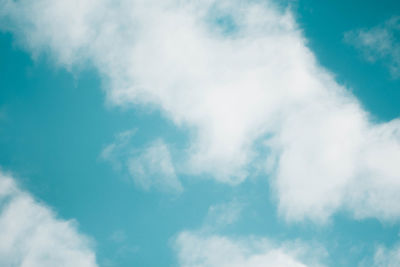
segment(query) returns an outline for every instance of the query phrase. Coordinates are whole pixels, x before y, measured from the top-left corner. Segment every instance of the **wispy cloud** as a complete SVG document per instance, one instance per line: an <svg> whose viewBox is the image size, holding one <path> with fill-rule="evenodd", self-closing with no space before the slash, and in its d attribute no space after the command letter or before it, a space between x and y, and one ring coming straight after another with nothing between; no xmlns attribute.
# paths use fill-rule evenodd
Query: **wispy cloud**
<svg viewBox="0 0 400 267"><path fill-rule="evenodd" d="M285 243L277 244L267 239L254 237L250 238L235 239L218 235L205 235L201 233L191 232L186 231L179 234L175 242L175 248L177 252L179 264L183 267L244 267L242 266L251 267L271 266L290 267L323 266L320 262L325 254L324 248L316 247L312 247L300 242Z"/></svg>
<svg viewBox="0 0 400 267"><path fill-rule="evenodd" d="M153 187L160 190L169 192L178 193L183 192L183 187L176 174L169 150L166 144L160 139L150 144L144 151L137 156L129 159L128 164L129 171L133 178L136 184L146 190L148 190Z"/></svg>
<svg viewBox="0 0 400 267"><path fill-rule="evenodd" d="M180 1L176 0L124 1L92 0L52 1L48 0L26 1L0 0L0 13L4 28L13 32L21 44L34 54L50 53L58 64L71 68L89 62L96 67L105 82L108 101L116 105L128 106L133 104L156 107L178 126L190 130L191 141L186 153L185 164L190 174L212 176L216 181L237 185L249 176L251 163L258 158L255 143L260 140L267 141L269 162L271 181L277 196L280 214L288 220L311 220L324 222L339 209L347 209L357 218L377 217L383 220L400 220L400 205L392 204L400 202L400 120L379 124L372 122L369 115L349 92L335 81L332 75L318 64L290 11L278 8L270 1ZM147 189L167 181L147 177L155 169L167 174L175 188L180 188L164 145L157 142L131 163L131 172L137 176L137 183Z"/></svg>
<svg viewBox="0 0 400 267"><path fill-rule="evenodd" d="M360 49L366 59L371 62L374 62L379 60L384 62L384 64L388 66L390 72L394 78L400 78L400 41L399 37L400 31L400 17L392 17L392 18L381 24L368 29L360 29L347 32L344 37L345 41L359 49Z"/></svg>
<svg viewBox="0 0 400 267"><path fill-rule="evenodd" d="M203 227L209 229L213 229L227 226L233 224L239 220L240 216L245 204L240 202L236 200L229 201L231 202L222 203L210 206Z"/></svg>
<svg viewBox="0 0 400 267"><path fill-rule="evenodd" d="M400 244L398 243L394 245L392 246L394 247L389 248L382 245L377 246L373 254L364 258L360 264L359 267L365 267L369 266L378 267L388 267L386 266L392 267L399 266L400 264Z"/></svg>
<svg viewBox="0 0 400 267"><path fill-rule="evenodd" d="M77 226L75 221L71 220L67 221L56 217L53 211L42 203L37 201L27 192L19 188L12 177L0 171L0 266L22 266L43 267L64 266L93 267L97 266L95 254L91 243L87 237L77 231Z"/></svg>
<svg viewBox="0 0 400 267"><path fill-rule="evenodd" d="M121 230L117 230L113 232L110 237L111 240L116 243L123 243L126 239L127 237L125 232Z"/></svg>
<svg viewBox="0 0 400 267"><path fill-rule="evenodd" d="M106 146L101 153L101 158L111 163L116 170L123 171L127 171L137 186L145 190L155 189L169 193L180 193L183 191L183 187L176 173L168 145L161 139L157 139L141 149L133 147L131 140L135 133L135 131L124 131L116 136L114 142Z"/></svg>
<svg viewBox="0 0 400 267"><path fill-rule="evenodd" d="M189 231L187 230L179 232L172 240L172 244L177 256L180 267L231 267L240 266L253 267L270 266L289 267L324 266L322 263L328 254L322 246L314 242L306 243L299 240L291 241L284 241L276 242L265 237L249 235L248 236L228 235L221 235L220 232L226 227L235 223L239 220L244 204L234 200L210 206L205 219L198 229Z"/></svg>
<svg viewBox="0 0 400 267"><path fill-rule="evenodd" d="M118 266L117 260L133 254L137 254L140 249L140 247L136 245L133 245L129 244L128 236L127 235L125 231L121 230L116 230L110 235L109 239L113 242L116 247L114 254L114 257L108 259L104 262L102 262L102 266Z"/></svg>
<svg viewBox="0 0 400 267"><path fill-rule="evenodd" d="M130 155L130 151L131 147L130 146L131 140L137 130L128 130L117 134L114 141L106 146L105 146L100 155L101 159L105 160L110 162L115 169L119 171L123 169L123 161Z"/></svg>

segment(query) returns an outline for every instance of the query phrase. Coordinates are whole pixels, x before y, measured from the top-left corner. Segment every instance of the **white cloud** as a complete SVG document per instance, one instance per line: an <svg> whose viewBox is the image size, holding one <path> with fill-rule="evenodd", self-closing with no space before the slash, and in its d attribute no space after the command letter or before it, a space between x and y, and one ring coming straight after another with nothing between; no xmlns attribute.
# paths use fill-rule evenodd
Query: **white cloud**
<svg viewBox="0 0 400 267"><path fill-rule="evenodd" d="M101 158L111 163L116 170L123 171L126 169L137 186L145 190L149 190L154 188L169 193L180 193L183 191L183 187L177 176L174 165L172 161L170 150L168 146L162 139L158 139L152 142L143 148L138 149L134 147L131 142L132 137L135 133L135 130L120 132L116 137L113 143L106 146L101 153Z"/></svg>
<svg viewBox="0 0 400 267"><path fill-rule="evenodd" d="M136 184L146 190L148 190L153 187L163 191L175 193L179 193L183 191L183 188L175 172L175 169L173 165L168 147L163 141L159 139L150 144L141 154L128 160L128 165L129 171L133 178Z"/></svg>
<svg viewBox="0 0 400 267"><path fill-rule="evenodd" d="M332 75L317 64L289 10L281 11L271 2L218 1L138 0L131 1L85 0L64 1L58 0L17 1L1 0L0 13L6 29L14 32L21 43L35 54L50 51L57 62L64 66L73 67L87 61L94 65L102 75L109 102L118 105L136 104L158 108L177 125L190 129L191 141L187 156L186 173L210 175L220 182L238 184L248 176L257 154L255 143L261 139L267 139L269 169L279 204L280 213L289 220L310 219L325 222L338 209L345 208L359 218L377 217L383 220L398 220L400 216L399 196L400 190L400 122L396 120L380 124L373 123L354 97L346 89L336 83ZM137 174L142 166L144 174L154 170L141 159L156 157L153 162L171 177L175 177L170 164L151 149L133 162L133 172ZM138 183L145 187L152 187L154 180L138 176ZM227 26L215 23L222 18L232 22Z"/></svg>
<svg viewBox="0 0 400 267"><path fill-rule="evenodd" d="M359 267L365 267L369 266L378 267L393 267L400 266L400 245L396 243L393 247L389 248L386 247L381 245L377 247L376 248L374 253L370 256L365 257L361 262L360 261Z"/></svg>
<svg viewBox="0 0 400 267"><path fill-rule="evenodd" d="M391 73L394 78L400 78L400 43L398 37L397 37L400 31L400 17L393 17L384 23L368 29L361 29L355 30L345 33L345 41L353 45L357 48L361 50L367 60L373 62L379 60L383 60L388 66Z"/></svg>
<svg viewBox="0 0 400 267"><path fill-rule="evenodd" d="M236 200L231 201L210 206L208 212L207 216L205 220L204 227L213 229L214 228L223 227L235 223L239 218L241 214L244 204L240 203Z"/></svg>
<svg viewBox="0 0 400 267"><path fill-rule="evenodd" d="M259 238L233 239L218 235L208 235L203 233L189 232L181 232L176 239L174 244L176 249L179 263L181 267L263 267L268 266L291 267L324 266L318 263L325 253L323 249L319 248L312 248L299 242L288 243L279 245L274 244L267 239Z"/></svg>
<svg viewBox="0 0 400 267"><path fill-rule="evenodd" d="M233 236L221 235L218 232L227 226L235 223L239 218L244 205L234 200L232 201L210 206L206 217L203 223L198 230L192 231L182 231L173 238L171 243L175 251L179 266L184 267L259 267L263 266L296 267L326 266L322 262L327 258L327 252L321 245L314 242L306 243L299 240L287 242L275 242L264 237L251 235L243 236Z"/></svg>
<svg viewBox="0 0 400 267"><path fill-rule="evenodd" d="M97 266L94 252L88 239L77 231L76 226L76 222L58 219L50 209L43 204L34 200L30 194L20 189L12 178L4 173L0 173L0 266L44 267L63 266L92 267Z"/></svg>
<svg viewBox="0 0 400 267"><path fill-rule="evenodd" d="M279 153L277 165L274 171L277 177L275 185L278 191L280 209L288 219L300 220L306 217L323 222L336 210L341 207L348 209L358 218L377 217L383 220L392 220L400 217L400 208L394 204L399 200L400 182L398 178L400 174L398 163L400 159L400 124L398 120L380 125L371 125L356 104L325 101L321 104L313 104L289 118L282 131L271 143Z"/></svg>
<svg viewBox="0 0 400 267"><path fill-rule="evenodd" d="M400 248L398 245L397 247L390 249L388 249L384 247L379 247L376 251L374 257L374 262L373 266L380 267L395 267L400 265Z"/></svg>
<svg viewBox="0 0 400 267"><path fill-rule="evenodd" d="M113 143L107 145L102 151L100 157L104 160L110 162L115 169L119 171L123 169L123 161L126 157L130 155L130 151L129 149L131 140L137 130L127 130L117 134Z"/></svg>

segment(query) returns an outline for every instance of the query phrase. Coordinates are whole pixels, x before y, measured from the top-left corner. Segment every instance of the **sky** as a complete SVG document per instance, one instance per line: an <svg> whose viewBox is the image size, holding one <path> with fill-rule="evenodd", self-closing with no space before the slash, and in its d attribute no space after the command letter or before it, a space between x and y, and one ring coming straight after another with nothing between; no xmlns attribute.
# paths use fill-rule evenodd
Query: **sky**
<svg viewBox="0 0 400 267"><path fill-rule="evenodd" d="M400 4L395 1L250 0L117 0L0 0L0 266L12 267L61 266L93 267L134 266L222 267L400 266Z"/></svg>

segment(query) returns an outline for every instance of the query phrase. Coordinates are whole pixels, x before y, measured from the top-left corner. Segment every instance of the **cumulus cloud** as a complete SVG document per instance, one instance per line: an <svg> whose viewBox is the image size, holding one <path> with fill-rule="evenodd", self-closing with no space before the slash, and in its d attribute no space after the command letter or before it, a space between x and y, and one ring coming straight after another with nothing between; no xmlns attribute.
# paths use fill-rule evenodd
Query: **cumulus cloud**
<svg viewBox="0 0 400 267"><path fill-rule="evenodd" d="M76 222L72 221L67 221L57 218L51 210L43 204L34 200L30 194L20 189L12 177L0 172L0 266L18 266L43 267L64 266L93 267L97 266L94 252L87 237L77 231Z"/></svg>
<svg viewBox="0 0 400 267"><path fill-rule="evenodd" d="M177 254L179 265L183 267L252 267L270 266L291 267L324 266L318 262L320 257L324 254L324 250L320 248L312 248L299 242L277 245L267 239L259 238L234 239L218 235L206 235L194 232L181 232L175 240L175 247Z"/></svg>
<svg viewBox="0 0 400 267"><path fill-rule="evenodd" d="M268 169L282 216L289 220L310 219L323 222L339 209L344 208L358 218L377 217L383 220L399 220L400 206L394 204L400 201L400 120L378 124L371 122L369 115L349 92L334 80L333 75L318 65L290 11L278 8L270 1L201 1L157 0L143 1L75 0L67 1L55 0L20 1L0 0L0 15L4 29L14 32L18 42L34 54L50 53L56 62L69 68L90 62L101 74L109 102L118 105L141 105L158 109L178 126L189 130L192 139L187 150L186 173L211 176L221 183L238 184L249 176L255 159L260 159L257 143L267 144ZM146 165L140 160L133 163L133 172L137 173L141 165L147 171ZM151 149L142 156L148 160L153 154ZM164 170L175 177L166 163ZM160 165L163 159L154 159ZM143 186L150 186L146 181L142 182Z"/></svg>
<svg viewBox="0 0 400 267"><path fill-rule="evenodd" d="M400 32L400 17L393 17L383 23L369 29L361 29L350 31L345 34L345 41L361 50L366 59L371 62L374 62L378 60L383 60L388 67L393 77L396 78L400 78L400 41L397 36Z"/></svg>

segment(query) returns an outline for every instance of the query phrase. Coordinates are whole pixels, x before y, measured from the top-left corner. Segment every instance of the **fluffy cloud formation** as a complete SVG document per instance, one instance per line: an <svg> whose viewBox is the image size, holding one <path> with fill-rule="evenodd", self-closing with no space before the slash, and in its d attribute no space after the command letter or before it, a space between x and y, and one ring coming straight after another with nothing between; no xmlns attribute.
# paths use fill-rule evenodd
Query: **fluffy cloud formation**
<svg viewBox="0 0 400 267"><path fill-rule="evenodd" d="M387 65L393 77L398 79L400 76L400 41L397 36L400 32L400 17L393 17L382 24L369 29L361 29L348 32L345 35L345 41L353 45L362 51L366 59L371 62L374 62L378 60L383 60Z"/></svg>
<svg viewBox="0 0 400 267"><path fill-rule="evenodd" d="M181 267L260 267L269 266L290 267L323 266L318 263L318 254L323 252L323 250L314 248L312 252L310 247L300 243L295 243L278 246L274 245L268 240L259 238L252 238L236 240L217 235L206 235L201 233L191 232L181 232L175 240L175 248L177 252L178 260Z"/></svg>
<svg viewBox="0 0 400 267"><path fill-rule="evenodd" d="M168 146L162 139L158 139L141 149L137 149L133 148L130 141L135 131L125 131L117 135L114 142L106 146L103 150L101 154L102 159L109 161L118 170L128 169L127 170L137 186L145 190L149 190L153 188L169 193L180 193L183 191L183 187L175 172L175 168L172 161L170 151Z"/></svg>
<svg viewBox="0 0 400 267"><path fill-rule="evenodd" d="M26 192L20 189L12 178L0 172L0 266L16 266L43 267L64 266L93 267L97 266L95 256L88 239L76 231L76 222L57 219L51 210L42 204L37 202Z"/></svg>
<svg viewBox="0 0 400 267"><path fill-rule="evenodd" d="M241 183L249 174L255 159L259 159L257 144L266 143L268 169L282 216L289 220L309 219L324 222L338 209L345 208L358 218L377 217L383 220L396 220L400 218L400 175L400 120L379 124L373 123L355 98L346 89L336 83L332 75L317 64L289 10L281 10L270 1L236 1L122 0L117 2L108 0L55 0L20 1L0 0L0 15L4 29L14 32L19 42L35 55L50 53L58 64L71 68L90 61L103 78L108 101L116 105L136 104L159 109L178 126L190 129L191 143L187 151L186 171L195 175L205 174L214 177L217 181L233 184Z"/></svg>

